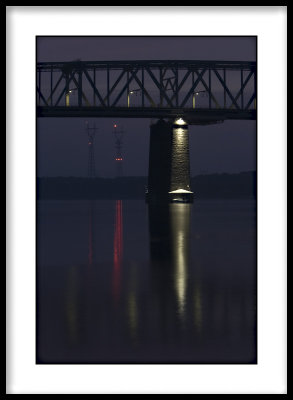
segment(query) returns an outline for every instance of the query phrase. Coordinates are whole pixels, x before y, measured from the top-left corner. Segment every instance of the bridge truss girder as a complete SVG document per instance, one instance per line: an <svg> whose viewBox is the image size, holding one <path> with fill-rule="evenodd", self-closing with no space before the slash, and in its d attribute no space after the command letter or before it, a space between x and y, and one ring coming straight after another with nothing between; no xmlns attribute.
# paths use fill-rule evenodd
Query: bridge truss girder
<svg viewBox="0 0 293 400"><path fill-rule="evenodd" d="M38 116L53 116L57 115L68 116L84 113L93 113L111 115L116 112L124 117L145 114L146 118L150 113L150 108L152 114L171 114L180 110L182 114L189 110L195 115L198 110L217 110L230 117L237 114L243 119L251 119L252 111L256 109L256 63L252 62L182 61L132 61L84 62L80 61L59 63L38 63L36 74L37 104ZM78 99L72 105L71 95L74 91ZM198 96L205 96L200 104ZM132 100L135 94L136 101Z"/></svg>

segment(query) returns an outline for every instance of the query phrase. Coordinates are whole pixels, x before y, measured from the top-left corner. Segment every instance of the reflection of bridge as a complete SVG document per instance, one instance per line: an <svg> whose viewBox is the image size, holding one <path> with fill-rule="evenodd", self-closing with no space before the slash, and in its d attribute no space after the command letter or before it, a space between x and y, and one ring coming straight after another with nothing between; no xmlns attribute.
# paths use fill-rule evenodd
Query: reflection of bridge
<svg viewBox="0 0 293 400"><path fill-rule="evenodd" d="M170 118L183 117L190 123L207 123L219 120L232 119L256 119L256 62L216 61L139 61L53 62L37 64L37 116L44 117L103 117Z"/></svg>

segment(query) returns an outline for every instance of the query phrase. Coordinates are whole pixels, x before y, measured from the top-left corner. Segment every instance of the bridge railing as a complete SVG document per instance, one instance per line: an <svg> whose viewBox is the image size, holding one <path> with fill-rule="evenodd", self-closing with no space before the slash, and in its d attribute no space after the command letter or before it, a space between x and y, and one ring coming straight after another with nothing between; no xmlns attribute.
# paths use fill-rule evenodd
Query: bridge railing
<svg viewBox="0 0 293 400"><path fill-rule="evenodd" d="M130 108L185 109L219 109L244 111L256 109L256 62L180 61L176 61L131 61L85 62L79 61L59 63L38 63L36 71L36 96L37 106L51 108L64 107L96 107L106 109L120 107Z"/></svg>

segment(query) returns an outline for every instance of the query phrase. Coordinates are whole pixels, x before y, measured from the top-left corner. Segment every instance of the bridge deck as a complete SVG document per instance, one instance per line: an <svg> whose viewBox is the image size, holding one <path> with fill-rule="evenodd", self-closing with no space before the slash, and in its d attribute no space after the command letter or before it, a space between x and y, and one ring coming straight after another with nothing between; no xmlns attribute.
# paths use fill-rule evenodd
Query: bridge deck
<svg viewBox="0 0 293 400"><path fill-rule="evenodd" d="M186 119L189 124L210 123L226 120L256 120L256 110L249 110L205 109L197 109L187 108L183 109L169 108L137 107L127 108L129 107L74 107L76 106L64 107L61 106L57 107L37 107L37 117L82 117L89 118L89 117L102 118L173 118L181 117Z"/></svg>

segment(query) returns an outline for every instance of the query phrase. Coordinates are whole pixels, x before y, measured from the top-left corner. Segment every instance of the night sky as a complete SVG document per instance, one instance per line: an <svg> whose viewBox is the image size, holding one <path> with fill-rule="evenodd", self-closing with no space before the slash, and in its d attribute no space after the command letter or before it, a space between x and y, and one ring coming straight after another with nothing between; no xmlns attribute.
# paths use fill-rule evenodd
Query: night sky
<svg viewBox="0 0 293 400"><path fill-rule="evenodd" d="M82 60L87 61L137 60L169 60L174 59L232 61L256 61L256 37L103 37L37 37L37 62ZM190 126L190 148L191 176L206 173L234 173L256 169L256 121L226 121L222 124L206 126ZM87 137L85 127L85 119L77 118L37 118L37 176L87 176L88 152ZM102 177L115 177L115 144L112 124L117 123L124 131L123 157L124 161L124 176L148 176L149 129L150 119L120 119L104 118L102 119L88 119L90 125L95 124L98 129L95 140L96 175Z"/></svg>

